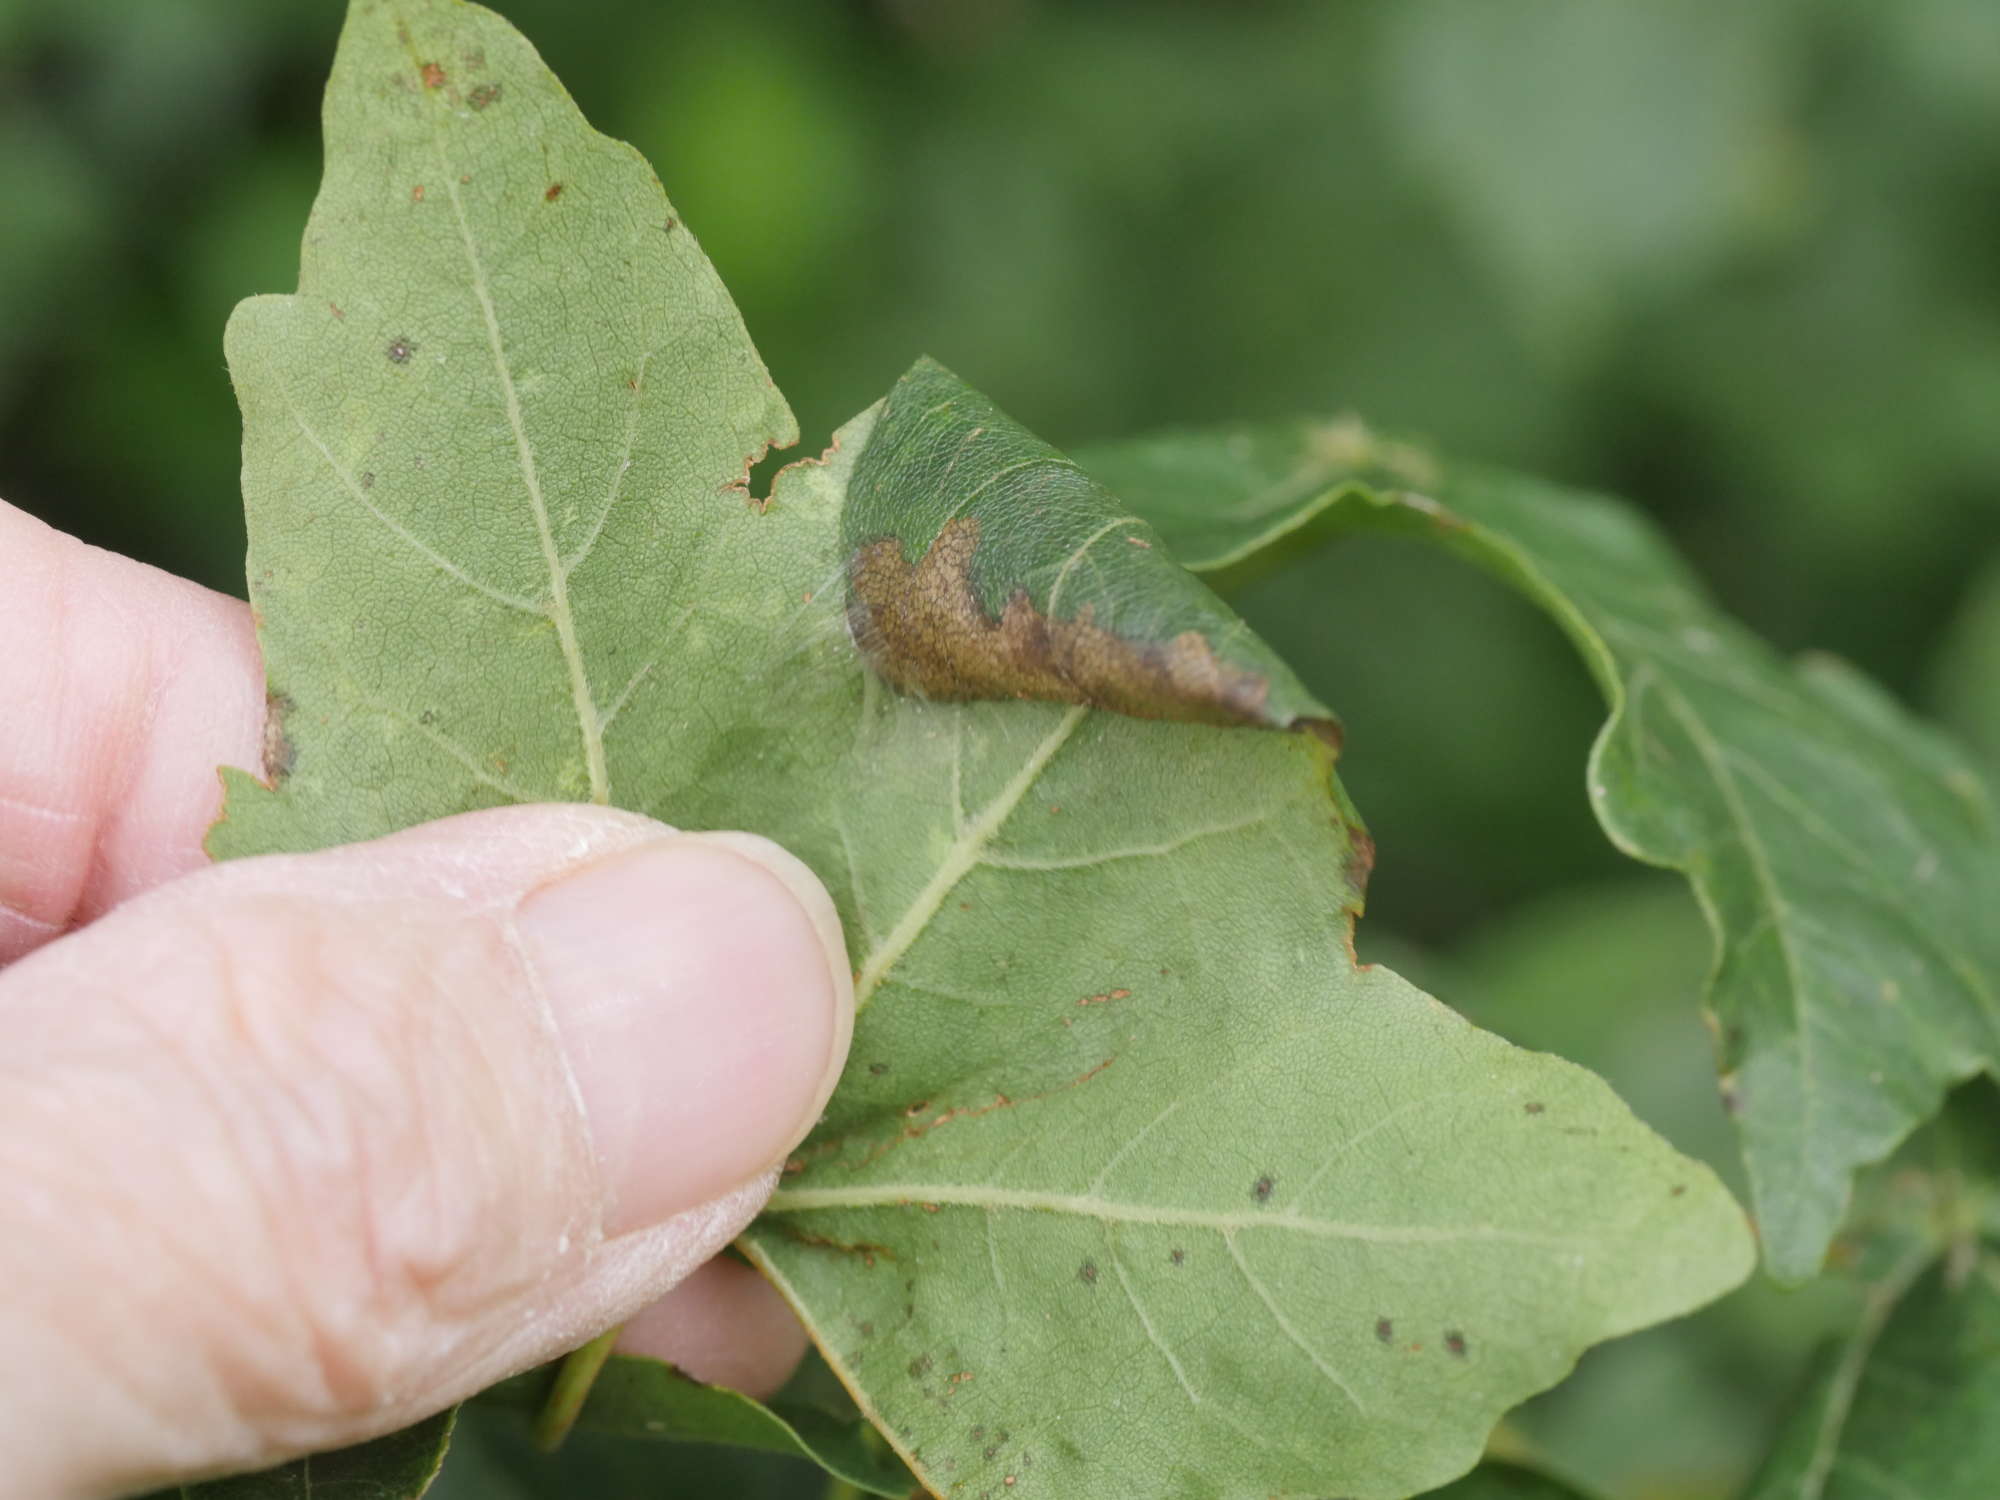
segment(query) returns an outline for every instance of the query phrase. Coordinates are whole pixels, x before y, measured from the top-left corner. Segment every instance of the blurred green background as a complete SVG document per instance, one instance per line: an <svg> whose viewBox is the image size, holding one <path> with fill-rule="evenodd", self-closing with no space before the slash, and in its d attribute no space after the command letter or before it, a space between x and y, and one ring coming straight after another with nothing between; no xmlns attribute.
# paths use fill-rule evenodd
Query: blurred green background
<svg viewBox="0 0 2000 1500"><path fill-rule="evenodd" d="M734 0L729 4L503 0L599 126L641 147L721 270L813 446L928 351L1059 445L1171 424L1351 411L1449 450L1627 494L1674 534L1729 607L1782 646L1844 654L2000 760L2000 7L1991 0L1090 0ZM0 0L0 495L80 535L226 589L241 590L235 411L219 344L237 298L289 287L318 168L317 103L340 15L337 0ZM1375 542L1325 555L1260 584L1244 607L1349 721L1345 772L1382 848L1363 952L1392 959L1485 1024L1596 1066L1681 1146L1730 1162L1696 1010L1706 942L1682 888L1620 862L1589 820L1580 767L1600 711L1589 683L1551 627L1499 588L1436 556ZM1628 1500L1729 1494L1839 1298L1752 1288L1703 1318L1613 1347L1518 1424L1570 1472ZM801 1493L783 1471L659 1478L660 1495ZM591 1492L575 1476L506 1480L523 1494Z"/></svg>

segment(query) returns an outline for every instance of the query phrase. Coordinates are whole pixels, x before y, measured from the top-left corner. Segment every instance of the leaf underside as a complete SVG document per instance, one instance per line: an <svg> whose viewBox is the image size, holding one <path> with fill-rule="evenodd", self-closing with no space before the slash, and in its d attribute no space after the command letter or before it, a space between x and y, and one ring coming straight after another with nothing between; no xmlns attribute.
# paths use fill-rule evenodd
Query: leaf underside
<svg viewBox="0 0 2000 1500"><path fill-rule="evenodd" d="M239 307L226 342L243 412L251 584L274 700L266 783L238 773L210 845L221 856L322 847L501 802L596 799L687 827L746 827L785 842L827 881L847 926L860 1007L849 1074L744 1247L788 1295L856 1399L931 1488L1060 1497L1408 1495L1466 1470L1499 1412L1563 1376L1585 1345L1706 1302L1746 1274L1751 1250L1739 1211L1707 1171L1673 1154L1587 1072L1486 1036L1385 970L1356 968L1347 941L1368 853L1319 736L1130 717L1077 703L953 702L896 692L867 669L849 634L850 484L878 417L867 411L755 505L742 476L792 425L715 275L637 154L592 132L526 43L489 12L440 0L358 4L352 10L327 98L328 173L307 232L299 292ZM1260 664L1269 654L1168 564L1100 569L1070 530L1040 531L1037 507L1074 493L1058 478L984 491L968 578L1145 649L1195 631L1223 662ZM1034 441L951 381L959 411L982 411L1001 453ZM889 443L870 462L892 495L924 449ZM1271 670L1272 723L1316 717ZM886 527L919 556L927 521Z"/></svg>
<svg viewBox="0 0 2000 1500"><path fill-rule="evenodd" d="M1847 667L1822 657L1788 664L1718 609L1647 524L1623 505L1532 480L1445 464L1408 445L1383 441L1351 421L1181 434L1106 446L1085 457L1088 468L1157 526L1189 566L1224 580L1322 536L1377 529L1424 537L1484 565L1548 610L1574 641L1605 691L1612 711L1589 760L1588 797L1608 836L1629 855L1686 873L1716 935L1717 961L1707 1002L1717 1024L1725 1101L1737 1121L1769 1269L1786 1281L1814 1275L1845 1210L1855 1169L1883 1158L1938 1107L1947 1088L2000 1058L2000 854L1989 791L1969 759Z"/></svg>

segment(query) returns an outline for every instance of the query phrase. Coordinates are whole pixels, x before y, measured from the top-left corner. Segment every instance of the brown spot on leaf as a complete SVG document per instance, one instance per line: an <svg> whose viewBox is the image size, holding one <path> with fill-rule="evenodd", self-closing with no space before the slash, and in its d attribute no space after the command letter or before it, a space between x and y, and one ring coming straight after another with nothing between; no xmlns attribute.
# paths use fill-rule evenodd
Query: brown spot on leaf
<svg viewBox="0 0 2000 1500"><path fill-rule="evenodd" d="M1742 1093L1738 1077L1734 1072L1722 1076L1719 1080L1721 1100L1726 1113L1732 1116L1739 1115L1744 1107Z"/></svg>
<svg viewBox="0 0 2000 1500"><path fill-rule="evenodd" d="M1013 591L996 620L985 611L971 574L981 532L980 518L961 516L947 523L915 566L905 561L901 541L889 537L864 545L850 561L849 629L876 671L898 689L942 700L1029 699L1084 704L1137 717L1229 725L1266 723L1267 678L1221 660L1200 632L1189 630L1164 641L1131 640L1098 625L1090 603L1069 619L1051 619L1036 608L1023 588ZM1299 725L1323 733L1321 720Z"/></svg>
<svg viewBox="0 0 2000 1500"><path fill-rule="evenodd" d="M365 490L372 489L375 482L375 476L373 471L364 471L357 477L361 488Z"/></svg>
<svg viewBox="0 0 2000 1500"><path fill-rule="evenodd" d="M558 181L550 184L544 194L545 201L554 203L563 193L564 184Z"/></svg>
<svg viewBox="0 0 2000 1500"><path fill-rule="evenodd" d="M1084 1285L1095 1286L1099 1276L1099 1271L1094 1262L1086 1261L1079 1267L1078 1278Z"/></svg>
<svg viewBox="0 0 2000 1500"><path fill-rule="evenodd" d="M678 219L670 215L664 222L663 227L663 232L671 234L679 225Z"/></svg>
<svg viewBox="0 0 2000 1500"><path fill-rule="evenodd" d="M424 88L435 90L444 86L447 75L441 65L434 61L423 63L419 72Z"/></svg>
<svg viewBox="0 0 2000 1500"><path fill-rule="evenodd" d="M1169 1260L1172 1265L1177 1266L1184 1264L1187 1255L1183 1248L1176 1247L1169 1251Z"/></svg>
<svg viewBox="0 0 2000 1500"><path fill-rule="evenodd" d="M1524 1112L1530 1115L1539 1115L1543 1113L1546 1105L1537 1101L1531 1101L1524 1104Z"/></svg>
<svg viewBox="0 0 2000 1500"><path fill-rule="evenodd" d="M333 316L338 320L344 320L346 315L336 302L329 301L328 306Z"/></svg>
<svg viewBox="0 0 2000 1500"><path fill-rule="evenodd" d="M1670 1196L1676 1198L1684 1195L1687 1190L1685 1184L1675 1184L1670 1189Z"/></svg>
<svg viewBox="0 0 2000 1500"><path fill-rule="evenodd" d="M933 1362L931 1356L925 1355L911 1361L908 1367L908 1373L912 1379L919 1379L932 1368Z"/></svg>
<svg viewBox="0 0 2000 1500"><path fill-rule="evenodd" d="M387 357L392 363L400 365L408 363L417 347L409 341L407 337L399 336L390 341L386 350Z"/></svg>
<svg viewBox="0 0 2000 1500"><path fill-rule="evenodd" d="M475 111L482 111L492 104L498 101L502 93L502 85L496 83L478 85L467 94L467 104Z"/></svg>
<svg viewBox="0 0 2000 1500"><path fill-rule="evenodd" d="M1378 1341L1387 1344L1393 1341L1394 1333L1393 1321L1385 1316L1377 1320L1374 1331Z"/></svg>
<svg viewBox="0 0 2000 1500"><path fill-rule="evenodd" d="M1455 1329L1445 1333L1445 1345L1449 1353L1458 1358L1464 1358L1467 1354L1467 1344L1464 1335Z"/></svg>
<svg viewBox="0 0 2000 1500"><path fill-rule="evenodd" d="M410 195L413 204L423 202L425 194L425 186L420 183L413 186Z"/></svg>
<svg viewBox="0 0 2000 1500"><path fill-rule="evenodd" d="M1365 829L1357 825L1344 825L1350 842L1345 864L1345 874L1348 882L1356 892L1365 892L1372 874L1377 852L1373 838ZM1333 723L1331 743L1337 751L1340 746L1341 729Z"/></svg>
<svg viewBox="0 0 2000 1500"><path fill-rule="evenodd" d="M1269 1201L1274 1190L1275 1180L1271 1175L1263 1175L1253 1184L1252 1191L1253 1199L1259 1203L1265 1203Z"/></svg>
<svg viewBox="0 0 2000 1500"><path fill-rule="evenodd" d="M286 723L295 706L294 701L284 692L268 691L266 701L266 712L262 740L262 768L264 781L273 788L280 786L290 775L296 761L296 749L286 729Z"/></svg>
<svg viewBox="0 0 2000 1500"><path fill-rule="evenodd" d="M882 1076L889 1071L888 1064L879 1061L868 1064L868 1072L874 1076Z"/></svg>

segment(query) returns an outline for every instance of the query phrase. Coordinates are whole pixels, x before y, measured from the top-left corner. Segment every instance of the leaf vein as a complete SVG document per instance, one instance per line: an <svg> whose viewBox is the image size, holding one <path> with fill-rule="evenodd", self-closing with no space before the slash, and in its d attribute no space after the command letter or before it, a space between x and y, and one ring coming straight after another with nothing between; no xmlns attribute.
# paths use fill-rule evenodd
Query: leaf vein
<svg viewBox="0 0 2000 1500"><path fill-rule="evenodd" d="M458 185L458 173L452 169L433 115L433 135L440 168L467 261L474 296L480 308L541 555L550 580L548 615L556 627L560 650L567 672L593 803L609 805L611 793L600 718L594 703L569 594L567 573L556 544L519 393L506 353L496 307Z"/></svg>
<svg viewBox="0 0 2000 1500"><path fill-rule="evenodd" d="M548 613L541 603L497 588L481 580L433 548L372 501L357 479L338 459L296 405L286 384L274 367L270 371L270 385L281 393L288 411L301 434L326 463L353 500L392 535L440 571L483 596L507 608L540 617Z"/></svg>
<svg viewBox="0 0 2000 1500"><path fill-rule="evenodd" d="M1256 1230L1283 1230L1317 1238L1388 1244L1508 1243L1547 1249L1573 1250L1591 1245L1587 1238L1540 1234L1493 1225L1389 1225L1308 1217L1295 1211L1181 1209L1099 1198L1092 1195L978 1185L943 1185L914 1182L819 1188L779 1189L768 1202L772 1213L869 1208L971 1207L990 1212L1006 1210L1066 1214L1104 1221L1229 1233Z"/></svg>
<svg viewBox="0 0 2000 1500"><path fill-rule="evenodd" d="M1318 1372L1344 1396L1360 1415L1367 1415L1364 1404L1346 1380L1317 1353L1294 1327L1249 1265L1234 1234L1226 1233L1223 1238L1233 1260L1253 1293L1263 1305L1286 1338L1304 1355Z"/></svg>
<svg viewBox="0 0 2000 1500"><path fill-rule="evenodd" d="M1046 857L989 853L982 856L980 863L994 869L1049 872L1087 869L1121 860L1167 856L1201 840L1249 830L1274 821L1272 813L1262 812L1237 821L1190 830L1176 837L1153 844L1131 846L1082 855Z"/></svg>
<svg viewBox="0 0 2000 1500"><path fill-rule="evenodd" d="M856 1011L866 1006L887 973L918 938L953 889L978 864L985 849L1089 711L1079 706L1068 709L1015 775L951 845L927 884L922 888L885 939L866 957L855 985Z"/></svg>

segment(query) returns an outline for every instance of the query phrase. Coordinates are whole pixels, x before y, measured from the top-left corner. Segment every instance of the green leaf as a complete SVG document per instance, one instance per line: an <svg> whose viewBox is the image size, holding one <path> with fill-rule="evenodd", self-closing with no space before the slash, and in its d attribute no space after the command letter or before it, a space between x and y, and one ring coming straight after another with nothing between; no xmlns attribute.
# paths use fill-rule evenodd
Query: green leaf
<svg viewBox="0 0 2000 1500"><path fill-rule="evenodd" d="M575 1431L660 1441L714 1443L808 1459L864 1493L900 1500L911 1493L915 1482L893 1455L881 1453L868 1440L866 1424L843 1421L813 1405L775 1400L767 1405L736 1391L697 1382L658 1360L615 1354L599 1374L575 1423ZM483 1395L481 1401L531 1414L542 1407L556 1374L548 1368L506 1381Z"/></svg>
<svg viewBox="0 0 2000 1500"><path fill-rule="evenodd" d="M956 703L891 691L849 640L843 512L860 454L884 504L928 472L931 438L987 423L994 452L1033 457L1037 483L982 492L976 586L1146 647L1193 632L1218 659L1265 671L1268 721L1312 720L1313 707L1222 607L1159 560L1100 570L1075 525L1107 500L944 372L922 366L898 394L949 384L956 428L892 401L884 450L871 454L872 410L754 504L740 477L791 426L720 286L639 159L591 132L523 41L476 7L411 0L352 11L328 97L328 176L310 223L299 294L245 303L227 339L244 413L252 583L275 703L268 786L234 776L219 854L317 847L504 800L593 797L686 826L744 826L786 842L829 882L848 928L860 1007L850 1072L746 1249L791 1297L845 1384L934 1490L981 1476L1070 1500L1149 1493L1405 1495L1465 1470L1501 1410L1561 1377L1584 1345L1700 1305L1744 1276L1752 1253L1739 1210L1707 1171L1673 1154L1588 1073L1486 1036L1385 970L1356 968L1347 941L1368 856L1320 736L1133 718L1076 704ZM879 512L862 533L918 548L944 528Z"/></svg>
<svg viewBox="0 0 2000 1500"><path fill-rule="evenodd" d="M380 1439L336 1451L318 1454L267 1471L201 1483L194 1483L159 1492L152 1500L353 1500L411 1500L426 1493L436 1478L449 1448L456 1412L450 1409L426 1421Z"/></svg>
<svg viewBox="0 0 2000 1500"><path fill-rule="evenodd" d="M1971 1256L1940 1259L1931 1245L1916 1244L1880 1279L1857 1329L1829 1354L1750 1492L1754 1500L1875 1500L1884 1496L1947 1500L1982 1500L1993 1493L1994 1474L2000 1473L2000 1248L1976 1248Z"/></svg>
<svg viewBox="0 0 2000 1500"><path fill-rule="evenodd" d="M1087 457L1090 469L1151 519L1192 568L1224 574L1320 536L1365 528L1421 535L1488 567L1549 610L1576 643L1612 706L1589 763L1589 799L1613 843L1636 858L1684 871L1702 902L1719 948L1708 1002L1718 1021L1726 1097L1738 1124L1769 1268L1783 1280L1813 1275L1840 1220L1856 1167L1881 1159L1940 1103L1945 1088L2000 1058L2000 853L1988 791L1968 759L1846 667L1821 658L1787 664L1717 609L1647 524L1618 503L1526 479L1440 463L1349 422L1181 435L1107 447Z"/></svg>
<svg viewBox="0 0 2000 1500"><path fill-rule="evenodd" d="M524 39L486 10L431 1L358 2L344 30L326 102L327 170L306 236L298 295L251 298L232 316L225 343L244 418L252 602L258 609L275 713L267 771L284 789L274 798L239 776L213 847L220 854L317 845L388 830L461 808L555 798L642 805L688 762L649 734L686 660L728 628L718 590L700 588L717 547L747 556L747 468L769 444L793 441L792 423L715 274L634 150L594 133Z"/></svg>

